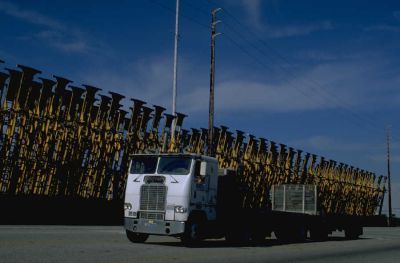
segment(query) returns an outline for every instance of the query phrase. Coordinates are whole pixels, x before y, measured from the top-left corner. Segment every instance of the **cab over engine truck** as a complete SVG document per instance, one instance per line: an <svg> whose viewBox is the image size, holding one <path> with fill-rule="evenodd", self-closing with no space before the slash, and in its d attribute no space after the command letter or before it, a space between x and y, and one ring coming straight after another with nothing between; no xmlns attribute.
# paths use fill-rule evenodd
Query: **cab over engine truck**
<svg viewBox="0 0 400 263"><path fill-rule="evenodd" d="M265 207L249 208L242 207L241 192L250 190L239 183L234 171L218 169L218 161L214 158L202 155L190 154L139 154L133 156L130 166L125 195L124 212L124 225L128 239L133 242L145 242L149 235L162 235L178 237L186 244L194 244L206 238L224 238L230 243L260 242L273 232L278 239L285 241L301 241L308 237L314 240L323 240L327 238L329 233L336 230L344 230L347 238L358 238L362 233L362 228L365 218L357 216L328 216L318 209L317 194L317 187L313 185L288 185L272 186L266 197L269 201Z"/></svg>

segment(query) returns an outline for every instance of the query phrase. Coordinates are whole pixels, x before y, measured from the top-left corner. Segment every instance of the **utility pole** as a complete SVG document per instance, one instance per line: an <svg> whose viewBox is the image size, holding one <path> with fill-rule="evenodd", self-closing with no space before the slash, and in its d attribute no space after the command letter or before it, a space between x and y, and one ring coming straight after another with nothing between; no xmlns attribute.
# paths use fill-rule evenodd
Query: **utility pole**
<svg viewBox="0 0 400 263"><path fill-rule="evenodd" d="M209 108L209 112L208 135L208 148L207 146L209 156L213 156L215 155L213 147L213 138L214 116L214 95L215 73L215 37L222 33L216 33L216 24L220 22L216 20L216 16L217 12L221 10L221 8L217 8L217 9L212 10L211 15L212 15L211 32L211 54L210 77L210 87Z"/></svg>
<svg viewBox="0 0 400 263"><path fill-rule="evenodd" d="M391 134L391 130L390 126L387 126L387 167L388 185L388 207L389 211L388 224L390 226L392 226L392 209L391 190L391 184L390 165L390 146Z"/></svg>
<svg viewBox="0 0 400 263"><path fill-rule="evenodd" d="M177 87L177 76L178 72L177 71L178 55L178 51L179 31L179 0L176 0L176 14L175 25L174 46L174 56L173 85L172 109L172 113L175 117L175 118L172 123L171 128L171 140L174 141L176 124L176 107Z"/></svg>

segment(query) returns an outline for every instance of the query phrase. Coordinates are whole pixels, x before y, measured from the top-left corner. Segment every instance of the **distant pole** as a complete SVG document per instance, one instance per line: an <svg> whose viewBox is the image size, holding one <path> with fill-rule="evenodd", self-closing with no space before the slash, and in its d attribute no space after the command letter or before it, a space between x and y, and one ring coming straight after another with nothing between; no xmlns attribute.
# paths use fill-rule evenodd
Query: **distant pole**
<svg viewBox="0 0 400 263"><path fill-rule="evenodd" d="M174 46L174 58L173 87L172 108L172 114L176 117L176 107L177 87L177 76L178 72L177 68L178 60L178 51L179 31L179 0L176 0L176 14L175 25ZM176 118L172 121L171 132L171 139L174 140L175 134L176 122Z"/></svg>
<svg viewBox="0 0 400 263"><path fill-rule="evenodd" d="M391 190L391 184L390 165L390 147L391 133L391 129L389 125L387 128L387 168L388 186L388 206L389 210L388 225L391 226L392 226L392 209Z"/></svg>
<svg viewBox="0 0 400 263"><path fill-rule="evenodd" d="M214 96L215 74L215 37L221 33L216 33L216 24L221 21L216 21L216 13L222 9L220 8L216 8L218 9L214 9L211 13L212 17L211 30L211 54L210 77L210 87L209 108L209 112L208 135L208 155L210 156L214 156L213 141L214 114Z"/></svg>

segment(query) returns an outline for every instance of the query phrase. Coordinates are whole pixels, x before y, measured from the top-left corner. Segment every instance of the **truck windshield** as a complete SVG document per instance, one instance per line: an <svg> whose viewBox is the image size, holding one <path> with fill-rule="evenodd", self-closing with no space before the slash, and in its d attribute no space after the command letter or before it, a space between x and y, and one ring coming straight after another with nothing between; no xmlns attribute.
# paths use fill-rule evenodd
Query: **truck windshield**
<svg viewBox="0 0 400 263"><path fill-rule="evenodd" d="M131 174L154 174L156 170L157 162L158 157L154 156L134 156L132 160L132 163L130 171Z"/></svg>
<svg viewBox="0 0 400 263"><path fill-rule="evenodd" d="M162 174L187 175L190 171L191 161L192 159L189 157L176 157L162 156L164 157L160 157L160 160L158 168L157 173Z"/></svg>

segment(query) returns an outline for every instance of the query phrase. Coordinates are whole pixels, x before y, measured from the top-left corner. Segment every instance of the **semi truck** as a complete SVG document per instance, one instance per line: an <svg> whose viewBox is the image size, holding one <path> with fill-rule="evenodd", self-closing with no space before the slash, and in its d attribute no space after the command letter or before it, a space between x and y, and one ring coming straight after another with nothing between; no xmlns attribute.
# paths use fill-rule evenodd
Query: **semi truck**
<svg viewBox="0 0 400 263"><path fill-rule="evenodd" d="M239 180L238 171L226 169L219 169L217 159L212 157L198 154L170 153L166 154L137 154L132 157L126 186L124 206L124 226L128 240L136 243L145 242L150 235L161 235L178 237L187 245L197 244L202 240L209 238L224 238L232 244L255 243L261 242L273 233L281 241L301 241L306 239L319 240L327 239L330 233L337 230L345 232L346 238L354 239L363 234L363 226L368 222L368 216L334 215L326 214L318 199L318 187L314 185L298 184L294 185L288 184L272 185L262 198L269 200L262 206L243 206L243 194L251 190Z"/></svg>

